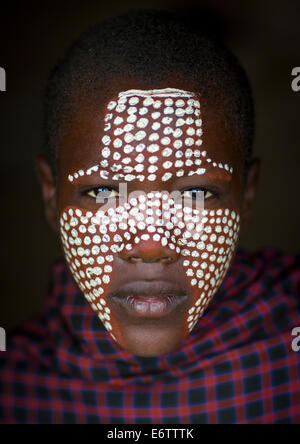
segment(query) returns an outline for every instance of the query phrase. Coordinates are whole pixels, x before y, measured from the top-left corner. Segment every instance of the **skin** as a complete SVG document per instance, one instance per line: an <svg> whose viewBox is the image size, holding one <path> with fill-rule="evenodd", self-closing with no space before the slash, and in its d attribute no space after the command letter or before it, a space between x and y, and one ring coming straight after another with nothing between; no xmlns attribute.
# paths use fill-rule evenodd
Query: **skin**
<svg viewBox="0 0 300 444"><path fill-rule="evenodd" d="M48 221L53 230L58 231L59 216L66 206L72 206L94 210L100 207L88 193L92 189L105 185L118 190L118 182L105 182L96 175L86 176L77 184L72 184L66 179L70 173L84 167L89 167L99 162L100 142L103 134L103 120L105 113L105 105L111 96L130 89L156 89L168 86L194 92L197 88L181 79L171 78L160 84L131 79L119 79L111 83L106 95L94 97L93 100L81 100L63 132L58 144L57 173L57 181L54 180L49 163L43 155L37 158L37 171L42 191ZM134 181L128 183L128 191L141 190L147 192L157 190L185 190L200 187L208 190L214 194L205 200L205 209L231 208L241 215L241 233L245 230L249 219L259 175L260 162L258 158L253 159L245 177L243 151L216 112L213 105L202 99L201 104L203 124L203 147L210 157L233 167L233 175L229 181L218 170L208 171L201 176L196 175L188 177L175 178L166 182L155 181L151 183ZM141 280L151 281L155 287L157 281L173 282L182 292L187 290L186 278L182 265L182 258L173 250L145 241L129 251L123 251L116 255L110 291L115 291L126 283ZM131 316L117 304L111 301L111 306L121 325L126 342L125 349L138 356L159 356L173 351L183 340L180 326L187 310L189 299L181 304L166 317L162 318L141 319Z"/></svg>

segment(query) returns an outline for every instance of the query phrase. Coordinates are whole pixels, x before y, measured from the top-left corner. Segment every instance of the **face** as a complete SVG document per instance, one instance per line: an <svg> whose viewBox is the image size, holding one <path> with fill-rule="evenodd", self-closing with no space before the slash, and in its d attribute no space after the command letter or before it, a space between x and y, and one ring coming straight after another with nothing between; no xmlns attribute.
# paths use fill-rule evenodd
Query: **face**
<svg viewBox="0 0 300 444"><path fill-rule="evenodd" d="M58 228L66 259L76 282L112 338L118 346L140 356L157 356L171 352L185 339L195 326L223 281L234 255L241 226L246 218L253 195L254 174L252 179L244 184L243 157L237 144L211 106L202 102L195 92L182 83L150 90L130 82L113 86L109 95L90 104L83 103L71 120L61 139L57 167L57 183L55 191L44 164L39 162L44 192L48 193L48 214Z"/></svg>

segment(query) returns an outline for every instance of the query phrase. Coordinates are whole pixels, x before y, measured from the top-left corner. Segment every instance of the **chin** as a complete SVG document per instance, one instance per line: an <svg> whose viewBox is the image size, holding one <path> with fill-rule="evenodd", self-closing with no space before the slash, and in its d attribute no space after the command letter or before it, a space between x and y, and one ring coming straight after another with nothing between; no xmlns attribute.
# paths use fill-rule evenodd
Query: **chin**
<svg viewBox="0 0 300 444"><path fill-rule="evenodd" d="M124 335L123 339L122 344L118 344L121 348L126 350L135 355L141 357L157 357L168 354L176 350L185 339L182 335L182 333L177 331L176 333L172 332L167 333L167 332L162 333L157 331L156 332L143 330L142 333L139 328L138 330L128 331L126 335Z"/></svg>

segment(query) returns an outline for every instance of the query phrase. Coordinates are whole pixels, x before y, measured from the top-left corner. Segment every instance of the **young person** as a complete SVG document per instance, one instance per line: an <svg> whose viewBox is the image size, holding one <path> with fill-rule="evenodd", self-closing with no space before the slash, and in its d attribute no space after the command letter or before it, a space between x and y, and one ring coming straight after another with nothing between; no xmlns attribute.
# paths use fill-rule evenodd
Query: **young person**
<svg viewBox="0 0 300 444"><path fill-rule="evenodd" d="M299 258L269 249L252 255L238 249L239 235L247 225L259 172L259 160L252 157L254 118L252 98L247 77L234 56L216 39L191 22L165 12L145 11L124 14L105 21L83 35L52 72L46 92L45 123L47 155L38 157L37 167L49 222L60 237L66 261L58 261L53 268L51 286L43 315L11 333L7 349L0 362L0 421L26 423L296 423L300 421L299 355L291 349L291 330L300 323L299 304Z"/></svg>

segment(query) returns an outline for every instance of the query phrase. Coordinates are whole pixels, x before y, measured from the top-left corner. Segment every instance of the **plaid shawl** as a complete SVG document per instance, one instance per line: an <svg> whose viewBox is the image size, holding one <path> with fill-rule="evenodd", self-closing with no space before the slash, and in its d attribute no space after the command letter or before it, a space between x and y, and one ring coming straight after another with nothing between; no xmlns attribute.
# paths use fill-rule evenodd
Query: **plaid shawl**
<svg viewBox="0 0 300 444"><path fill-rule="evenodd" d="M138 357L117 347L85 300L63 261L58 261L52 269L51 284L43 314L7 334L7 352L0 352L0 423L60 424L65 423L147 424L300 423L300 353L292 350L292 329L300 326L300 256L283 254L274 249L266 249L257 253L238 252L226 278L207 310L187 339L173 353L155 358Z"/></svg>

